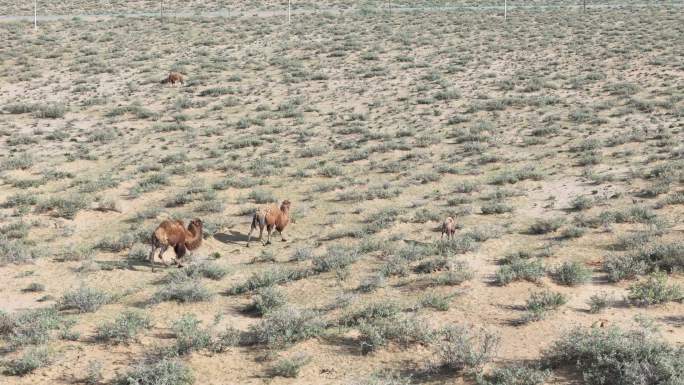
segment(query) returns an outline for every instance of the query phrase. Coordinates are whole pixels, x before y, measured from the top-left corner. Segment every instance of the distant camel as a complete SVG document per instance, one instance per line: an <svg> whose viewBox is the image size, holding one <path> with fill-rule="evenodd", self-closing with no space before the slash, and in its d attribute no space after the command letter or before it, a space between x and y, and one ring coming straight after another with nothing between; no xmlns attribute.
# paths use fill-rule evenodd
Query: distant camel
<svg viewBox="0 0 684 385"><path fill-rule="evenodd" d="M180 73L176 72L170 72L168 76L163 80L160 82L163 84L170 83L173 85L177 82L181 83L179 84L184 84L184 80L182 75Z"/></svg>
<svg viewBox="0 0 684 385"><path fill-rule="evenodd" d="M184 226L183 222L179 220L164 220L152 234L151 239L152 249L149 258L153 272L155 267L154 260L156 251L160 249L159 256L160 260L168 247L173 247L176 255L176 265L181 268L180 260L185 254L187 250L194 250L200 247L202 240L202 231L203 225L201 219L193 219L189 224L187 230Z"/></svg>
<svg viewBox="0 0 684 385"><path fill-rule="evenodd" d="M441 236L442 240L445 234L447 235L447 239L449 239L453 238L456 230L456 225L455 220L451 217L447 217L443 223L442 225Z"/></svg>
<svg viewBox="0 0 684 385"><path fill-rule="evenodd" d="M280 206L273 204L257 209L253 216L250 230L248 235L247 246L248 248L250 242L252 233L258 226L260 230L259 241L261 241L264 227L266 227L268 236L266 244L270 244L271 234L274 228L280 233L282 241L286 241L282 233L285 228L288 224L290 219L289 215L291 203L289 200L284 200Z"/></svg>

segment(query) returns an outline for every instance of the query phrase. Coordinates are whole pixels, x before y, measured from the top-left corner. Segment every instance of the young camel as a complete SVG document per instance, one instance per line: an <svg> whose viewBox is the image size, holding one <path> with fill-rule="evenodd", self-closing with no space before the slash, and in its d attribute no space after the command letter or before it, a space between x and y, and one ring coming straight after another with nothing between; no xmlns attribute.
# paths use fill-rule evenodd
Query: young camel
<svg viewBox="0 0 684 385"><path fill-rule="evenodd" d="M178 267L181 267L180 259L184 256L187 250L191 251L200 247L202 240L202 229L203 225L201 219L193 219L186 229L182 221L178 220L164 220L152 234L151 239L152 249L149 258L153 272L155 267L154 259L156 251L159 250L159 258L161 259L164 253L169 247L173 247L176 255L176 263Z"/></svg>
<svg viewBox="0 0 684 385"><path fill-rule="evenodd" d="M250 242L252 233L258 225L260 232L259 237L259 241L262 241L262 235L265 226L267 230L267 241L264 245L270 244L271 234L274 228L280 233L282 241L286 241L283 235L283 231L290 221L289 214L291 204L289 200L284 200L279 207L274 204L259 208L255 213L253 217L250 230L248 235L247 246L248 248Z"/></svg>
<svg viewBox="0 0 684 385"><path fill-rule="evenodd" d="M177 82L178 82L182 85L184 84L184 80L182 75L180 73L176 72L170 72L168 76L163 80L162 79L161 83L164 84L170 83L172 85L173 85Z"/></svg>
<svg viewBox="0 0 684 385"><path fill-rule="evenodd" d="M445 234L447 235L447 239L449 239L453 238L456 230L456 224L455 220L451 217L447 217L444 222L443 221L442 228L441 238L442 240Z"/></svg>

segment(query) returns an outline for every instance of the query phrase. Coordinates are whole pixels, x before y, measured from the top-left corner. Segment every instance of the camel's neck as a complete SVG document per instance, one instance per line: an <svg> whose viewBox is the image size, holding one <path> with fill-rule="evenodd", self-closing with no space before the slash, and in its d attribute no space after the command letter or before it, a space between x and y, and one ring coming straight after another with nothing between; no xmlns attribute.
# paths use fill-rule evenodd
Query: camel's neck
<svg viewBox="0 0 684 385"><path fill-rule="evenodd" d="M185 244L188 250L192 250L196 249L200 246L202 239L202 229L193 224L189 224L188 229L189 237L186 238Z"/></svg>

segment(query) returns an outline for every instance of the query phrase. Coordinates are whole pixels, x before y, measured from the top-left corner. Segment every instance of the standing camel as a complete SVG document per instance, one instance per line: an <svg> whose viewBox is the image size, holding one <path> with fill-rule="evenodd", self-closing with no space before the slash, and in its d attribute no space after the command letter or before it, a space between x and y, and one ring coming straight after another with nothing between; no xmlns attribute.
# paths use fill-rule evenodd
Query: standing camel
<svg viewBox="0 0 684 385"><path fill-rule="evenodd" d="M156 251L159 250L159 258L161 259L164 253L169 247L173 247L176 255L176 265L181 268L180 260L185 254L187 250L191 251L200 247L202 240L202 229L203 225L201 219L193 219L186 229L182 221L178 220L165 220L156 228L151 237L152 249L149 258L153 272L155 267L154 260Z"/></svg>
<svg viewBox="0 0 684 385"><path fill-rule="evenodd" d="M284 200L280 206L273 204L257 209L253 216L250 230L248 235L247 246L248 248L250 242L252 233L258 226L260 231L259 237L259 241L261 241L264 228L267 228L267 241L264 245L270 244L271 234L274 228L280 233L282 241L286 241L283 235L283 231L290 221L289 215L291 203L289 200Z"/></svg>

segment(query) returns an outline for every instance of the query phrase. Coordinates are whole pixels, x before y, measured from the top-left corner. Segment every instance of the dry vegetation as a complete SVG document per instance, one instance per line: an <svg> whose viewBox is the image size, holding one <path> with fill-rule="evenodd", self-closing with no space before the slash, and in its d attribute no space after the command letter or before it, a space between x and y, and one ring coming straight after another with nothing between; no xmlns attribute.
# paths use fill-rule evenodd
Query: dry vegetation
<svg viewBox="0 0 684 385"><path fill-rule="evenodd" d="M592 10L588 13L517 10L506 24L494 13L373 13L299 15L289 28L281 18L224 18L134 19L72 20L43 23L35 34L25 23L0 23L0 282L0 382L8 384L258 384L262 383L355 384L681 384L684 379L684 278L684 187L684 17L679 7ZM150 234L163 218L202 218L205 239L182 267L152 271L147 259ZM244 247L255 207L286 199L292 202L286 242ZM448 216L455 217L457 230L453 239L440 240L441 223ZM184 74L184 86L159 84L171 70Z"/></svg>

